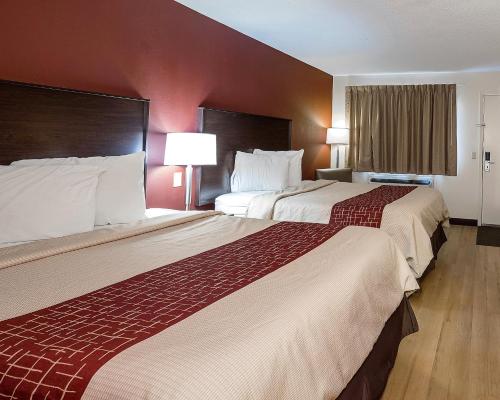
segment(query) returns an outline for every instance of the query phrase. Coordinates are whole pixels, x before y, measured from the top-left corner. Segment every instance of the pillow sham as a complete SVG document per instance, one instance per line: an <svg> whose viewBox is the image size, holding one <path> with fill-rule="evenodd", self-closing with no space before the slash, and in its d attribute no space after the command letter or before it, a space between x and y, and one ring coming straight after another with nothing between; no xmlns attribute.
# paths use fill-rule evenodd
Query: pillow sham
<svg viewBox="0 0 500 400"><path fill-rule="evenodd" d="M231 192L239 192L261 190L269 190L273 191L285 189L288 185L288 160L283 157L271 157L263 155L252 154L238 151L236 154L234 170L231 176Z"/></svg>
<svg viewBox="0 0 500 400"><path fill-rule="evenodd" d="M21 242L52 238L93 230L94 226L96 199L96 191L99 175L103 170L94 166L45 166L23 167L8 166L0 168L0 219L1 223L0 236L0 243Z"/></svg>
<svg viewBox="0 0 500 400"><path fill-rule="evenodd" d="M258 149L254 149L254 154L273 156L284 157L288 160L289 164L288 182L288 186L294 187L300 185L302 181L302 158L304 153L303 149L297 151L293 150L289 151L267 151Z"/></svg>
<svg viewBox="0 0 500 400"><path fill-rule="evenodd" d="M95 225L101 225L131 222L145 218L144 167L145 152L138 152L131 154L120 156L95 157L83 158L72 157L66 158L36 159L15 161L10 165L17 166L54 165L85 165L96 166L104 170L99 179L96 194L96 206Z"/></svg>

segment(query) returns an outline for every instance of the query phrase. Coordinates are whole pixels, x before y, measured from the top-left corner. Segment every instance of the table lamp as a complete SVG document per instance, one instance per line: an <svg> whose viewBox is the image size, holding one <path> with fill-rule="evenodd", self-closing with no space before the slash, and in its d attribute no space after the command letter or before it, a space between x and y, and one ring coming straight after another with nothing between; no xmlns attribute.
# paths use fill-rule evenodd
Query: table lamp
<svg viewBox="0 0 500 400"><path fill-rule="evenodd" d="M212 165L216 165L216 135L212 134L204 133L176 132L177 133L167 133L166 138L166 145L165 150L164 165L186 166L185 180L186 190L185 205L186 203L186 210L190 209L191 200L192 178L193 166Z"/></svg>
<svg viewBox="0 0 500 400"><path fill-rule="evenodd" d="M347 128L332 127L327 129L327 138L326 143L336 145L337 149L336 164L336 168L339 168L339 158L340 154L339 149L341 145L349 145L349 129Z"/></svg>

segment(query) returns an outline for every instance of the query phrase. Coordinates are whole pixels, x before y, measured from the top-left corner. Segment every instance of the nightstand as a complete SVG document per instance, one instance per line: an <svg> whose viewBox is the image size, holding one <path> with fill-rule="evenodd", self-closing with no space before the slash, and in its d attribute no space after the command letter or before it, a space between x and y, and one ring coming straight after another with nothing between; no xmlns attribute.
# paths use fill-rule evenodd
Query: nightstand
<svg viewBox="0 0 500 400"><path fill-rule="evenodd" d="M316 179L333 180L344 182L352 182L352 168L329 168L327 169L316 169Z"/></svg>

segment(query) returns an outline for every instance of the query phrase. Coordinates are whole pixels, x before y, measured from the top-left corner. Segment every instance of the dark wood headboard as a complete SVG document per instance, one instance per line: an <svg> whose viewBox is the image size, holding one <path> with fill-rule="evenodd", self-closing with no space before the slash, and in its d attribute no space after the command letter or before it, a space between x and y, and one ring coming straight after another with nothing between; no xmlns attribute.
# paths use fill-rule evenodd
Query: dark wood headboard
<svg viewBox="0 0 500 400"><path fill-rule="evenodd" d="M116 96L16 82L0 80L0 164L9 164L13 161L21 159L66 157L73 156L80 157L122 155L145 150L149 110L149 100Z"/></svg>
<svg viewBox="0 0 500 400"><path fill-rule="evenodd" d="M213 109L202 107L198 108L198 128L200 132L216 134L217 148L217 166L205 166L197 168L196 181L197 188L196 193L196 205L201 206L213 203L217 196L230 192L230 179L234 166L234 159L236 151L246 151L257 148L265 150L289 150L291 146L291 120L286 119Z"/></svg>

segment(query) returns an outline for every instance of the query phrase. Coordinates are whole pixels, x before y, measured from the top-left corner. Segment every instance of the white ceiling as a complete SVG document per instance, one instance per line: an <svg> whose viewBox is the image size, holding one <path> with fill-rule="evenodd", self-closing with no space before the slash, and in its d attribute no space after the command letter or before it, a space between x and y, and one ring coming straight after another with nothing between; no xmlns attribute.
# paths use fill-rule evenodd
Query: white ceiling
<svg viewBox="0 0 500 400"><path fill-rule="evenodd" d="M271 46L334 75L418 72L458 71L481 71L500 70L500 0L184 0L178 0L183 4L201 13Z"/></svg>

